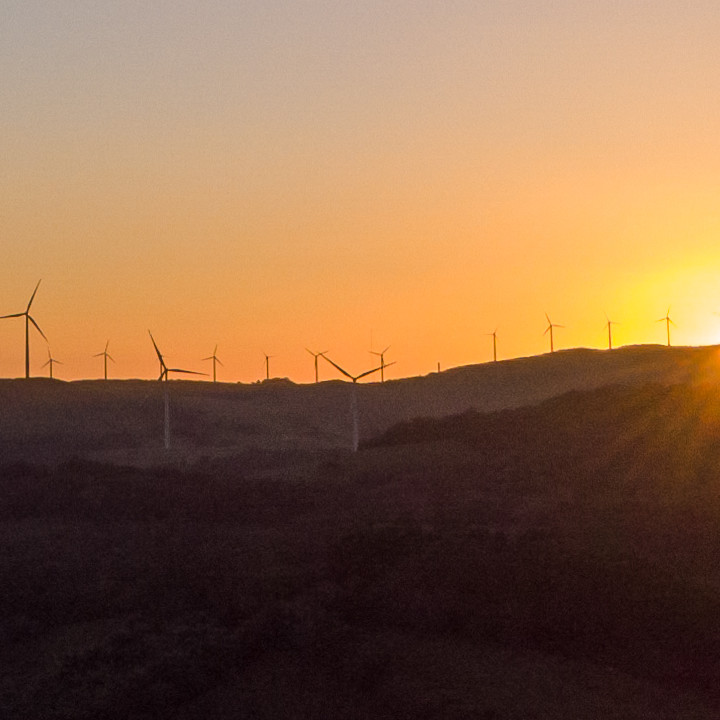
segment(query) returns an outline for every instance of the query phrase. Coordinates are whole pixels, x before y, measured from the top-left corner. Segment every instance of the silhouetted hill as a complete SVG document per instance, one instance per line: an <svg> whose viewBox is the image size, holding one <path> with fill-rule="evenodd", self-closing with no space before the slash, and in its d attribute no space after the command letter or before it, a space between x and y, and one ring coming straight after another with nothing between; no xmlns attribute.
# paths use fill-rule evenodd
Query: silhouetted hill
<svg viewBox="0 0 720 720"><path fill-rule="evenodd" d="M0 670L0 715L9 717L78 718L378 718L596 719L717 718L720 711L720 568L718 564L720 513L720 390L716 384L689 382L679 384L639 383L574 390L519 408L419 419L390 428L355 454L333 449L254 449L161 467L129 467L82 459L44 466L33 463L0 464Z"/></svg>
<svg viewBox="0 0 720 720"><path fill-rule="evenodd" d="M456 368L426 376L357 386L362 438L369 438L397 423L421 416L438 417L470 410L488 411L534 404L570 390L582 390L614 384L636 385L650 382L664 384L718 382L720 378L720 355L717 347L687 348L640 346L608 351L578 349L547 355ZM0 458L50 460L79 454L123 462L146 463L162 462L163 390L157 381L95 381L65 382L38 378L30 380L0 380ZM177 456L197 457L200 452L225 453L254 448L348 448L351 439L350 384L336 380L313 385L296 385L285 378L250 385L181 381L170 381L172 434Z"/></svg>

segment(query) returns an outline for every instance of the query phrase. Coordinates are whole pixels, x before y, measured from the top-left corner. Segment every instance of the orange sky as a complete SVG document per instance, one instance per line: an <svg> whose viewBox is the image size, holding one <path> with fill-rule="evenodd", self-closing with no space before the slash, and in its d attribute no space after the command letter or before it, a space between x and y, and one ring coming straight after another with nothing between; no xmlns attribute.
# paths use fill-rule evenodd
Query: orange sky
<svg viewBox="0 0 720 720"><path fill-rule="evenodd" d="M314 374L305 346L329 351L336 361L357 373L372 366L369 348L391 345L392 377L491 359L490 332L497 326L500 358L546 352L544 313L567 328L556 331L557 348L605 345L605 313L622 323L614 329L617 344L665 341L661 318L670 304L676 344L720 343L720 291L719 133L720 17L711 2L628 2L581 8L577 2L341 2L337 1L172 3L60 4L9 0L0 9L0 42L4 80L0 90L2 173L0 177L0 314L22 311L38 278L44 278L32 312L50 340L58 378L97 377L102 364L92 357L109 339L116 377L151 377L157 370L147 328L174 364L197 370L217 342L223 380L254 381L263 375L263 351L273 354L272 373L306 383ZM0 377L23 373L23 325L16 319L0 321ZM33 373L47 359L43 340L33 337Z"/></svg>

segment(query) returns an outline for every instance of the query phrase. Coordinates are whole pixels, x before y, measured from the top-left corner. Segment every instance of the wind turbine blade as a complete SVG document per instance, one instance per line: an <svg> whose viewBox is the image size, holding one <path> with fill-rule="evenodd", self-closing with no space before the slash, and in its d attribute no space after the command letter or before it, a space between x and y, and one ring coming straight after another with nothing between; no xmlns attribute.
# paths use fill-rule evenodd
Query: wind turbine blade
<svg viewBox="0 0 720 720"><path fill-rule="evenodd" d="M325 359L345 376L354 381L355 381L356 378L355 378L342 368L329 358L327 356L323 355L324 359Z"/></svg>
<svg viewBox="0 0 720 720"><path fill-rule="evenodd" d="M107 353L107 358L111 360L114 364L116 361L108 354Z"/></svg>
<svg viewBox="0 0 720 720"><path fill-rule="evenodd" d="M27 306L26 311L28 313L31 306L38 289L41 282L41 280L39 280L33 293Z"/></svg>
<svg viewBox="0 0 720 720"><path fill-rule="evenodd" d="M565 326L560 324L555 324L554 327L559 328L565 328Z"/></svg>
<svg viewBox="0 0 720 720"><path fill-rule="evenodd" d="M379 371L384 368L381 366L370 370L366 371L358 375L355 379L356 381L364 377ZM383 366L387 368L387 365Z"/></svg>
<svg viewBox="0 0 720 720"><path fill-rule="evenodd" d="M549 325L544 332L543 335L546 335L550 330L552 326L550 325Z"/></svg>
<svg viewBox="0 0 720 720"><path fill-rule="evenodd" d="M41 366L43 368L50 364L51 362L51 360L49 360Z"/></svg>
<svg viewBox="0 0 720 720"><path fill-rule="evenodd" d="M376 351L374 351L370 350L369 353L375 355L379 357L381 357L383 353Z"/></svg>
<svg viewBox="0 0 720 720"><path fill-rule="evenodd" d="M57 364L65 364L61 361L53 359L53 362Z"/></svg>
<svg viewBox="0 0 720 720"><path fill-rule="evenodd" d="M224 365L219 358L215 357L215 361L219 364L224 367Z"/></svg>
<svg viewBox="0 0 720 720"><path fill-rule="evenodd" d="M216 345L213 352L213 356L215 356L217 351L218 346L216 343Z"/></svg>
<svg viewBox="0 0 720 720"><path fill-rule="evenodd" d="M152 334L151 331L148 330L149 335L156 352L159 357L161 356L160 352Z"/></svg>
<svg viewBox="0 0 720 720"><path fill-rule="evenodd" d="M98 357L103 356L107 353L104 352L103 352L96 354L92 355L92 357Z"/></svg>
<svg viewBox="0 0 720 720"><path fill-rule="evenodd" d="M160 363L163 368L165 368L165 364L163 358L163 357L150 331L148 330L151 340L157 355Z"/></svg>
<svg viewBox="0 0 720 720"><path fill-rule="evenodd" d="M21 317L25 316L26 313L19 313L15 314L8 315L2 316L0 316L0 319L11 318L17 317Z"/></svg>
<svg viewBox="0 0 720 720"><path fill-rule="evenodd" d="M550 326L552 324L550 319L547 313L545 313L545 316Z"/></svg>
<svg viewBox="0 0 720 720"><path fill-rule="evenodd" d="M207 376L207 373L192 371L176 368L167 368L166 373L172 372L188 374L191 374Z"/></svg>
<svg viewBox="0 0 720 720"><path fill-rule="evenodd" d="M46 341L47 343L47 338L36 322L32 317L33 316L27 316L32 323L41 335Z"/></svg>
<svg viewBox="0 0 720 720"><path fill-rule="evenodd" d="M209 356L211 357L202 358L201 361L205 361L212 360L213 358L213 356Z"/></svg>
<svg viewBox="0 0 720 720"><path fill-rule="evenodd" d="M387 346L382 352L381 354L385 354L390 348L392 346Z"/></svg>

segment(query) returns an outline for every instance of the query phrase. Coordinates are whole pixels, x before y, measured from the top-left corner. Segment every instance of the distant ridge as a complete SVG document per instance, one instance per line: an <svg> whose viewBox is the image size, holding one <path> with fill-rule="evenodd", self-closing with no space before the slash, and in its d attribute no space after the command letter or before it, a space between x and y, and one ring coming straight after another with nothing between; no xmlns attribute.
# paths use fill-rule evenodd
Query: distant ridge
<svg viewBox="0 0 720 720"><path fill-rule="evenodd" d="M482 412L532 405L571 390L588 390L608 385L679 384L717 383L720 388L720 346L676 347L641 345L610 350L572 349L543 355L458 367L424 376L357 385L361 441L380 433L397 423L419 417L440 417L475 409ZM0 462L26 459L42 461L77 455L128 462L167 462L162 452L162 392L157 381L125 380L58 382L39 378L30 380L0 380ZM173 383L173 402L177 404L176 428L179 450L190 455L237 452L253 447L269 449L296 448L349 448L352 422L348 408L349 384L338 380L298 385L286 380L252 384L233 384L183 381Z"/></svg>

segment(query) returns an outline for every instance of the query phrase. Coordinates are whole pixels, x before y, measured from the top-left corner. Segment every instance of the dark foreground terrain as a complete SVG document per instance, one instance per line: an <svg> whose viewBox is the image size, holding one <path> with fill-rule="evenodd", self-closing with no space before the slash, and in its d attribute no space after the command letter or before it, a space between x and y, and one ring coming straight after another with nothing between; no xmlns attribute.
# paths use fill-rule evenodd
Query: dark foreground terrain
<svg viewBox="0 0 720 720"><path fill-rule="evenodd" d="M416 421L390 429L353 455L337 449L270 451L251 450L220 458L211 455L180 467L133 468L81 459L56 464L6 463L0 470L0 716L12 718L479 718L483 719L720 718L720 394L714 386L695 385L612 387L565 394L534 407Z"/></svg>

